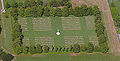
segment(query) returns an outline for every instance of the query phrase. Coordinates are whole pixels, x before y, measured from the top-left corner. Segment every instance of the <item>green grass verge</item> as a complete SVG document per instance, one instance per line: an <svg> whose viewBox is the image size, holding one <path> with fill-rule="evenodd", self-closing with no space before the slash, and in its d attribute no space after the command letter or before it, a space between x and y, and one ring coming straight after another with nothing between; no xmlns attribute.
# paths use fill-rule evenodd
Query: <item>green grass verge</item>
<svg viewBox="0 0 120 61"><path fill-rule="evenodd" d="M76 56L72 56L68 54L53 54L55 55L51 54L45 55L31 56L20 56L16 57L15 61L119 61L120 60L118 56L114 56L109 54L110 55L106 54L91 54L81 53L81 54Z"/></svg>

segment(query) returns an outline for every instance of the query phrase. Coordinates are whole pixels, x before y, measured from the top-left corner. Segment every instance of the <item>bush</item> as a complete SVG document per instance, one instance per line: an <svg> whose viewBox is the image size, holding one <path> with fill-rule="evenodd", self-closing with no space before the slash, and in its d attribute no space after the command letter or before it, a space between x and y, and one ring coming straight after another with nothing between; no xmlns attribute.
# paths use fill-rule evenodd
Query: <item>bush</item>
<svg viewBox="0 0 120 61"><path fill-rule="evenodd" d="M49 51L49 47L45 45L43 47L43 51L44 53L48 53Z"/></svg>
<svg viewBox="0 0 120 61"><path fill-rule="evenodd" d="M78 53L80 52L80 45L78 44L74 44L73 47L73 52Z"/></svg>

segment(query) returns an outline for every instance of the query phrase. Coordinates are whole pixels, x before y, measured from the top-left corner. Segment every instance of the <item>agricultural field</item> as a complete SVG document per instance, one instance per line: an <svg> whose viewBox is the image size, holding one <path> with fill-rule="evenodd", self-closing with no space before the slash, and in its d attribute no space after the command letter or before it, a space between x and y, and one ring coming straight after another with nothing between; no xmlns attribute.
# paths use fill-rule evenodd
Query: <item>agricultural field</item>
<svg viewBox="0 0 120 61"><path fill-rule="evenodd" d="M63 47L64 46L69 47L69 46L77 43L80 44L87 44L88 42L92 42L93 44L98 45L98 42L95 30L94 17L95 16L88 16L84 17L50 17L34 18L19 18L19 20L18 20L21 25L23 32L24 36L23 43L24 43L29 46L30 44L37 45L35 44L40 43L42 45L55 46L59 46ZM61 34L60 35L56 35L56 33L58 30L59 29Z"/></svg>

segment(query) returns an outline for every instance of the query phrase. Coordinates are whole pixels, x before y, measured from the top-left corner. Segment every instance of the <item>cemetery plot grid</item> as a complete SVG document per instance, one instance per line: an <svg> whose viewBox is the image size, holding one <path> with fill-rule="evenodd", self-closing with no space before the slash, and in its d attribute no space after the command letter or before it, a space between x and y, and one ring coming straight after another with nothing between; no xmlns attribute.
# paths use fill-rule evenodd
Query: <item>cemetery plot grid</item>
<svg viewBox="0 0 120 61"><path fill-rule="evenodd" d="M28 47L30 44L34 44L35 45L39 43L39 44L43 45L52 46L56 46L56 47L60 46L64 46L69 47L71 45L73 45L77 43L80 44L88 44L86 43L91 42L96 45L99 45L96 35L94 32L94 29L92 30L87 29L89 28L88 25L90 26L94 26L93 22L92 24L91 21L94 22L94 17L48 17L42 18L44 17L38 18L30 18L32 17L25 19L28 20L24 22L22 21L24 23L27 23L28 31L23 31L24 35L25 39L24 37L23 43L27 45ZM61 34L59 35L60 36L56 35L56 33L59 28ZM25 24L21 24L23 25ZM87 23L88 22L90 23Z"/></svg>
<svg viewBox="0 0 120 61"><path fill-rule="evenodd" d="M88 42L91 42L95 45L99 45L98 39L97 36L93 35L89 35L89 37L90 41Z"/></svg>
<svg viewBox="0 0 120 61"><path fill-rule="evenodd" d="M27 18L22 18L21 20L21 17L18 21L21 26L23 32L24 31L28 31Z"/></svg>
<svg viewBox="0 0 120 61"><path fill-rule="evenodd" d="M52 30L51 27L51 18L47 17L45 18L34 18L32 19L33 25L33 30L36 31L45 31Z"/></svg>
<svg viewBox="0 0 120 61"><path fill-rule="evenodd" d="M23 42L23 44L27 45L25 46L30 46L30 42L28 37L24 37Z"/></svg>
<svg viewBox="0 0 120 61"><path fill-rule="evenodd" d="M95 28L94 17L92 16L86 16L85 18L86 22L87 30L95 30Z"/></svg>
<svg viewBox="0 0 120 61"><path fill-rule="evenodd" d="M68 46L73 45L77 43L80 44L84 44L83 40L83 36L66 36L64 37L66 46Z"/></svg>
<svg viewBox="0 0 120 61"><path fill-rule="evenodd" d="M38 43L42 45L53 46L54 46L54 39L51 37L35 37L35 43L38 44Z"/></svg>
<svg viewBox="0 0 120 61"><path fill-rule="evenodd" d="M81 30L80 21L78 17L61 17L62 21L63 30Z"/></svg>

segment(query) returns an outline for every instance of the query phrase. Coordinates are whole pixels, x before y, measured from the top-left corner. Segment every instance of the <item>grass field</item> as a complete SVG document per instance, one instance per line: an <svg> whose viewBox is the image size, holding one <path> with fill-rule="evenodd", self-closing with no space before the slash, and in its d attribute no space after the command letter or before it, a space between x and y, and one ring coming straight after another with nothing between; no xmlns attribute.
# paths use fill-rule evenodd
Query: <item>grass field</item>
<svg viewBox="0 0 120 61"><path fill-rule="evenodd" d="M12 53L11 44L12 43L11 40L11 30L12 30L11 26L11 22L12 18L5 18L4 21L4 29L2 29L2 34L0 36L1 36L0 39L0 46L2 46L3 47L11 53ZM5 31L5 35L4 33ZM2 18L2 20L3 20L3 19ZM2 25L3 25L3 24L2 23ZM3 28L3 27L2 26L2 28Z"/></svg>
<svg viewBox="0 0 120 61"><path fill-rule="evenodd" d="M38 43L40 43L42 45L57 46L61 46L61 47L65 46L67 47L76 43L81 44L87 44L88 42L92 42L93 44L98 45L97 37L96 34L94 24L95 26L94 21L94 16L89 16L85 17L50 17L34 18L21 18L19 19L19 23L20 23L23 30L24 38L23 42L27 45L29 46L30 44L34 44L34 45ZM56 35L56 33L59 28L61 34L59 35L60 36Z"/></svg>
<svg viewBox="0 0 120 61"><path fill-rule="evenodd" d="M73 56L69 54L53 54L55 55L50 54L49 55L45 55L31 56L17 56L15 60L13 61L120 61L119 57L111 55L107 55L106 53L106 55L102 54L88 54L90 55L86 54L81 54L77 56Z"/></svg>

